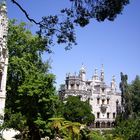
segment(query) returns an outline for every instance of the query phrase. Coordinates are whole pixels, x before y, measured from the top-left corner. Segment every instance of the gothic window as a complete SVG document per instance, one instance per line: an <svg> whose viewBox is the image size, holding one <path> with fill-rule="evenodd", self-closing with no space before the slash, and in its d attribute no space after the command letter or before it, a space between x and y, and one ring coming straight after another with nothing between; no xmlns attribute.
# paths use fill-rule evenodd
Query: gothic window
<svg viewBox="0 0 140 140"><path fill-rule="evenodd" d="M102 122L101 124L101 128L105 128L105 122Z"/></svg>
<svg viewBox="0 0 140 140"><path fill-rule="evenodd" d="M111 126L110 122L107 122L107 127L110 128L110 124Z"/></svg>
<svg viewBox="0 0 140 140"><path fill-rule="evenodd" d="M99 104L100 100L101 99L97 98L97 104Z"/></svg>
<svg viewBox="0 0 140 140"><path fill-rule="evenodd" d="M109 99L107 99L107 104L109 104Z"/></svg>
<svg viewBox="0 0 140 140"><path fill-rule="evenodd" d="M102 88L102 93L104 93L104 88Z"/></svg>
<svg viewBox="0 0 140 140"><path fill-rule="evenodd" d="M107 113L107 117L109 120L109 113Z"/></svg>
<svg viewBox="0 0 140 140"><path fill-rule="evenodd" d="M2 78L2 71L0 71L0 90L1 90Z"/></svg>
<svg viewBox="0 0 140 140"><path fill-rule="evenodd" d="M71 89L74 89L74 84L71 84Z"/></svg>
<svg viewBox="0 0 140 140"><path fill-rule="evenodd" d="M79 90L79 84L77 84L77 90Z"/></svg>
<svg viewBox="0 0 140 140"><path fill-rule="evenodd" d="M115 118L115 113L113 113L113 118Z"/></svg>
<svg viewBox="0 0 140 140"><path fill-rule="evenodd" d="M102 104L104 104L105 100L103 98L102 100Z"/></svg>
<svg viewBox="0 0 140 140"><path fill-rule="evenodd" d="M116 104L118 106L119 101L117 99Z"/></svg>
<svg viewBox="0 0 140 140"><path fill-rule="evenodd" d="M100 128L100 122L96 122L96 128Z"/></svg>
<svg viewBox="0 0 140 140"><path fill-rule="evenodd" d="M97 112L97 118L100 118L100 112Z"/></svg>

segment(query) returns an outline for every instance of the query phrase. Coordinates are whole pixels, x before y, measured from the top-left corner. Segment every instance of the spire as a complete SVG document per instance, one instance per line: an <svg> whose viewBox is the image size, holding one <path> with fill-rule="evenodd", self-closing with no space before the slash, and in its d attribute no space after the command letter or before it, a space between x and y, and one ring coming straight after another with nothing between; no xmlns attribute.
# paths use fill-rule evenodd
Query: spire
<svg viewBox="0 0 140 140"><path fill-rule="evenodd" d="M115 76L113 74L111 84L111 88L114 92L116 89L116 85Z"/></svg>
<svg viewBox="0 0 140 140"><path fill-rule="evenodd" d="M113 74L112 79L112 81L115 82L115 76Z"/></svg>
<svg viewBox="0 0 140 140"><path fill-rule="evenodd" d="M95 68L93 78L93 80L98 80L98 70L99 69Z"/></svg>
<svg viewBox="0 0 140 140"><path fill-rule="evenodd" d="M104 81L104 65L102 64L101 72L100 79L102 81Z"/></svg>
<svg viewBox="0 0 140 140"><path fill-rule="evenodd" d="M84 82L86 79L86 73L85 66L83 64L83 62L80 70L79 75Z"/></svg>
<svg viewBox="0 0 140 140"><path fill-rule="evenodd" d="M85 67L83 63L82 64L80 71L82 73L86 73Z"/></svg>
<svg viewBox="0 0 140 140"><path fill-rule="evenodd" d="M7 12L6 0L2 0L1 2L0 0L0 12L2 12L6 14Z"/></svg>

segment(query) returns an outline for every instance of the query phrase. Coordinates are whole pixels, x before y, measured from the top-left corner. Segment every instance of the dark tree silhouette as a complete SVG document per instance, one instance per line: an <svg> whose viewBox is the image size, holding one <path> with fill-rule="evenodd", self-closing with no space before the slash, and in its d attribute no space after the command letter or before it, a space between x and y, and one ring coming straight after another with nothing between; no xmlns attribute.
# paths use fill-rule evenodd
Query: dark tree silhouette
<svg viewBox="0 0 140 140"><path fill-rule="evenodd" d="M20 3L15 0L11 0L11 2L19 7L19 8L25 15L28 20L39 26L39 29L38 34L48 40L47 43L48 51L52 51L51 50L48 46L54 44L54 37L58 44L66 44L66 48L64 49L70 49L74 43L75 45L76 43L75 26L79 26L83 27L89 24L90 20L94 18L95 19L100 22L105 20L106 19L112 21L116 18L117 14L121 13L125 5L129 4L129 0L69 0L70 4L71 2L71 7L69 8L65 8L60 11L63 16L63 19L61 16L55 15L49 15L42 17L42 20L38 22L33 18L31 18L26 10L20 4Z"/></svg>
<svg viewBox="0 0 140 140"><path fill-rule="evenodd" d="M128 78L128 76L123 74L121 71L121 80L120 84L121 96L121 101L122 111L122 115L124 119L128 119L132 114L132 102L131 99L132 101L132 96L129 90L127 82Z"/></svg>

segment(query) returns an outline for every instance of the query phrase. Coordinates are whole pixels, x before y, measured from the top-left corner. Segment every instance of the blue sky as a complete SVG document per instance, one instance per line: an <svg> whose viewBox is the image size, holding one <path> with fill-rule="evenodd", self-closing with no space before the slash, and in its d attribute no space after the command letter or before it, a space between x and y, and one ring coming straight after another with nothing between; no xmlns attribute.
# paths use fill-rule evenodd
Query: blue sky
<svg viewBox="0 0 140 140"><path fill-rule="evenodd" d="M74 73L74 72L78 73L82 63L85 65L87 73L87 79L90 79L92 77L95 68L98 68L98 72L100 73L101 65L104 64L105 74L105 79L109 84L112 78L112 74L116 76L117 83L121 82L120 81L120 72L127 74L130 82L134 79L136 75L140 75L140 8L140 0L131 0L130 4L126 6L122 14L117 17L114 22L107 21L100 23L94 20L92 20L90 24L84 28L76 28L77 41L78 45L74 46L70 51L65 51L63 47L56 45L53 48L54 54L45 54L44 60L51 58L52 62L52 71L56 76L57 87L64 82L66 73L71 72L69 73ZM31 17L37 19L35 20L40 20L42 16L53 14L58 14L59 9L63 8L69 4L66 0L41 0L41 2L38 0L24 0L18 0L28 12ZM23 21L28 22L23 13L14 5L8 0L7 0L8 12L8 16L10 19L15 18L19 20L19 21ZM37 29L34 26L30 29L34 32Z"/></svg>

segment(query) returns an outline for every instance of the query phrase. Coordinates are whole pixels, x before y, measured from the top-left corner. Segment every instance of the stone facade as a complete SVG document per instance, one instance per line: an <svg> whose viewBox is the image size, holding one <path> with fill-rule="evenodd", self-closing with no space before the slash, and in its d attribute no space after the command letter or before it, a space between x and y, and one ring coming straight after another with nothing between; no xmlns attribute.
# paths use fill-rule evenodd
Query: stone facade
<svg viewBox="0 0 140 140"><path fill-rule="evenodd" d="M121 106L121 95L117 90L115 79L114 75L113 77L109 87L105 82L104 79L104 70L103 65L101 71L100 76L98 76L97 69L95 69L95 72L91 80L86 80L86 71L84 67L85 66L82 66L79 72L79 75L73 74L74 75L68 74L66 76L65 84L63 85L61 85L59 92L60 97L62 100L68 97L69 96L80 96L82 101L88 100L92 107L92 112L95 116L95 120L93 125L92 123L92 127L99 128L109 128L114 126L114 123L117 113L119 113Z"/></svg>
<svg viewBox="0 0 140 140"><path fill-rule="evenodd" d="M7 41L8 25L7 10L6 5L3 1L1 4L0 2L0 116L3 117L4 115L5 102L6 96L6 82L7 74L8 58L8 54ZM0 118L0 123L2 123L2 118Z"/></svg>

